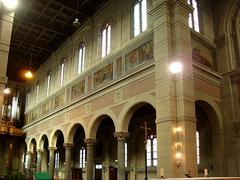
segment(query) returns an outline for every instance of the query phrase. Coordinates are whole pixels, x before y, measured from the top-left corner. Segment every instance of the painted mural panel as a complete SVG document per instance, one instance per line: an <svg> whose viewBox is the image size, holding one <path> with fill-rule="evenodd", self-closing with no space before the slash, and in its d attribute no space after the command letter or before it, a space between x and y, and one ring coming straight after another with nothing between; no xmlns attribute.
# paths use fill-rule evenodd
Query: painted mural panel
<svg viewBox="0 0 240 180"><path fill-rule="evenodd" d="M152 59L153 57L153 41L151 40L130 52L125 55L125 69L126 71L135 67L138 65L143 63L147 61Z"/></svg>
<svg viewBox="0 0 240 180"><path fill-rule="evenodd" d="M38 109L37 109L33 111L32 114L32 121L36 120L37 118L38 120Z"/></svg>
<svg viewBox="0 0 240 180"><path fill-rule="evenodd" d="M98 71L94 73L94 87L96 87L102 84L103 83L105 83L112 80L113 78L113 67L112 63L110 64L109 64L104 67Z"/></svg>
<svg viewBox="0 0 240 180"><path fill-rule="evenodd" d="M72 87L71 92L71 99L76 99L78 97L82 96L85 92L85 80L80 81L78 84L77 84Z"/></svg>
<svg viewBox="0 0 240 180"><path fill-rule="evenodd" d="M139 47L139 59L140 63L144 61L145 61L149 60L153 58L153 45L152 41L150 41L146 43Z"/></svg>
<svg viewBox="0 0 240 180"><path fill-rule="evenodd" d="M117 77L121 75L122 73L122 58L121 57L117 59L116 62L116 75Z"/></svg>
<svg viewBox="0 0 240 180"><path fill-rule="evenodd" d="M54 107L57 108L63 105L64 105L65 101L65 92L62 92L62 93L56 96L55 99Z"/></svg>
<svg viewBox="0 0 240 180"><path fill-rule="evenodd" d="M42 113L43 115L49 113L51 108L51 104L50 99L49 101L44 104L43 103L42 109Z"/></svg>

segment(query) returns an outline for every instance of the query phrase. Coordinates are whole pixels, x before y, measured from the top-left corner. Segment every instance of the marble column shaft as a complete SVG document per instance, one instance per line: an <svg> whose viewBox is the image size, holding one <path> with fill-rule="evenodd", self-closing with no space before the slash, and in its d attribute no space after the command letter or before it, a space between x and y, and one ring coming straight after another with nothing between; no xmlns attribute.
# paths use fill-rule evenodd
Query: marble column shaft
<svg viewBox="0 0 240 180"><path fill-rule="evenodd" d="M48 172L50 176L50 178L53 178L54 176L54 161L55 151L55 147L49 147L49 167L48 171L50 172Z"/></svg>
<svg viewBox="0 0 240 180"><path fill-rule="evenodd" d="M87 157L86 172L86 180L93 180L94 163L94 145L96 141L95 139L85 139L84 142L86 143L87 147Z"/></svg>
<svg viewBox="0 0 240 180"><path fill-rule="evenodd" d="M65 143L64 145L65 149L65 180L71 180L71 159L72 147L73 145L69 143Z"/></svg>
<svg viewBox="0 0 240 180"><path fill-rule="evenodd" d="M39 149L37 151L37 172L41 172L41 168L42 158L42 151L43 150Z"/></svg>
<svg viewBox="0 0 240 180"><path fill-rule="evenodd" d="M117 139L118 143L117 156L117 169L118 167L117 174L117 179L125 179L125 141L128 136L128 133L122 132L116 132L118 133L114 133L114 135Z"/></svg>

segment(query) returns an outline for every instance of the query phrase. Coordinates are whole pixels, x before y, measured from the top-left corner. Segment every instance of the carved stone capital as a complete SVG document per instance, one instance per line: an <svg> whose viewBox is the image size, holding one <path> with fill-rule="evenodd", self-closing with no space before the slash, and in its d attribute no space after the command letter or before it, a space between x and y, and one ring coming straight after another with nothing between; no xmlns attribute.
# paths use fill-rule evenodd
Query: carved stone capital
<svg viewBox="0 0 240 180"><path fill-rule="evenodd" d="M37 149L37 153L42 153L44 151L41 149Z"/></svg>
<svg viewBox="0 0 240 180"><path fill-rule="evenodd" d="M89 139L84 139L85 144L88 145L94 145L96 143L96 139L95 139L87 138Z"/></svg>
<svg viewBox="0 0 240 180"><path fill-rule="evenodd" d="M49 152L50 151L54 151L58 149L55 147L48 147Z"/></svg>
<svg viewBox="0 0 240 180"><path fill-rule="evenodd" d="M63 144L66 150L68 150L72 149L73 145L72 143L65 143Z"/></svg>
<svg viewBox="0 0 240 180"><path fill-rule="evenodd" d="M126 139L129 135L129 133L125 132L116 132L115 134L114 132L114 137L117 138L118 141L125 141Z"/></svg>

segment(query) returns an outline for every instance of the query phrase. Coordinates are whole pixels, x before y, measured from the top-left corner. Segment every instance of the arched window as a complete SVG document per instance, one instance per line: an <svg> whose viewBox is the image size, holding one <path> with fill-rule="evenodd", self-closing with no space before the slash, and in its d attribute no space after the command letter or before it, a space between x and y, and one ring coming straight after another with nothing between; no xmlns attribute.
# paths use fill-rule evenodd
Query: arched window
<svg viewBox="0 0 240 180"><path fill-rule="evenodd" d="M133 10L133 33L134 37L138 35L142 32L146 30L147 28L147 0L137 0L134 5Z"/></svg>
<svg viewBox="0 0 240 180"><path fill-rule="evenodd" d="M192 13L190 13L189 18L189 27L193 29L198 32L200 32L199 18L198 5L196 0L188 0L188 4L190 4L194 9Z"/></svg>
<svg viewBox="0 0 240 180"><path fill-rule="evenodd" d="M66 64L65 59L61 62L60 67L60 85L62 86L64 84L65 76L65 72Z"/></svg>
<svg viewBox="0 0 240 180"><path fill-rule="evenodd" d="M39 82L38 82L35 87L35 91L36 99L36 104L39 100L39 91L40 87Z"/></svg>
<svg viewBox="0 0 240 180"><path fill-rule="evenodd" d="M46 95L48 96L50 92L51 76L51 72L50 71L47 75L46 86Z"/></svg>
<svg viewBox="0 0 240 180"><path fill-rule="evenodd" d="M109 54L110 53L110 49L111 35L111 27L110 23L106 23L106 24L102 30L101 37L101 49L102 47L101 56L102 58Z"/></svg>
<svg viewBox="0 0 240 180"><path fill-rule="evenodd" d="M200 142L199 133L200 132L196 131L196 143L197 157L197 163L199 166L200 162Z"/></svg>
<svg viewBox="0 0 240 180"><path fill-rule="evenodd" d="M80 163L80 168L85 168L86 156L86 150L87 149L84 148L80 149L80 158L79 165Z"/></svg>
<svg viewBox="0 0 240 180"><path fill-rule="evenodd" d="M128 150L127 145L127 143L125 143L125 167L127 167L128 161L128 153L127 148Z"/></svg>
<svg viewBox="0 0 240 180"><path fill-rule="evenodd" d="M59 157L59 153L60 152L56 151L55 156L55 168L58 169L59 169L59 163L60 165L59 161L60 163Z"/></svg>
<svg viewBox="0 0 240 180"><path fill-rule="evenodd" d="M78 54L78 74L82 72L84 70L85 62L85 44L83 43L81 43L79 47Z"/></svg>
<svg viewBox="0 0 240 180"><path fill-rule="evenodd" d="M150 135L150 136L147 141L147 166L157 166L157 139L155 135Z"/></svg>

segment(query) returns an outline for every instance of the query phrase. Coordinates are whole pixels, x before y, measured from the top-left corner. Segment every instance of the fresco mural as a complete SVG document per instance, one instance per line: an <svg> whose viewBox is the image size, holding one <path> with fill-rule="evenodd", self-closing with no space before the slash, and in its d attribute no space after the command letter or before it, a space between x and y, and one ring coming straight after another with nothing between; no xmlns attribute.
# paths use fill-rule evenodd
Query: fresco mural
<svg viewBox="0 0 240 180"><path fill-rule="evenodd" d="M51 108L51 104L50 99L49 101L44 104L43 103L42 109L42 113L43 115L49 113Z"/></svg>
<svg viewBox="0 0 240 180"><path fill-rule="evenodd" d="M125 55L125 69L126 71L135 67L138 65L143 63L147 61L152 59L153 57L153 41L151 40L130 52Z"/></svg>
<svg viewBox="0 0 240 180"><path fill-rule="evenodd" d="M121 57L117 59L116 62L116 75L117 77L121 75L122 73L122 58Z"/></svg>
<svg viewBox="0 0 240 180"><path fill-rule="evenodd" d="M64 105L65 101L65 92L62 92L62 93L56 96L55 99L54 108L57 108L63 105Z"/></svg>
<svg viewBox="0 0 240 180"><path fill-rule="evenodd" d="M112 80L113 76L113 67L112 63L110 64L109 64L104 67L98 71L94 73L94 87L96 87L111 80Z"/></svg>
<svg viewBox="0 0 240 180"><path fill-rule="evenodd" d="M77 99L75 98L79 97L85 93L85 80L83 80L81 81L77 84L72 87L71 92L71 99Z"/></svg>

